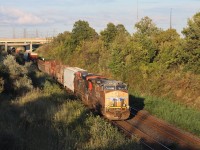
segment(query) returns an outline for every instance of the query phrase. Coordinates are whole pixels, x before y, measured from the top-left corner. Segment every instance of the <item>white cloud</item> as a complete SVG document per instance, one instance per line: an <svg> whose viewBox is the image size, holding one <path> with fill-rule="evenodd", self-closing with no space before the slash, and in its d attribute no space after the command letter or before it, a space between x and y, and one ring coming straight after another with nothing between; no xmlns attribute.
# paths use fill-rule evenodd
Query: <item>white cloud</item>
<svg viewBox="0 0 200 150"><path fill-rule="evenodd" d="M33 25L44 24L48 22L48 20L46 19L44 19L39 16L33 14L29 12L26 12L22 10L15 8L8 8L10 9L3 7L1 7L0 10L1 22L7 22L8 24L25 25Z"/></svg>

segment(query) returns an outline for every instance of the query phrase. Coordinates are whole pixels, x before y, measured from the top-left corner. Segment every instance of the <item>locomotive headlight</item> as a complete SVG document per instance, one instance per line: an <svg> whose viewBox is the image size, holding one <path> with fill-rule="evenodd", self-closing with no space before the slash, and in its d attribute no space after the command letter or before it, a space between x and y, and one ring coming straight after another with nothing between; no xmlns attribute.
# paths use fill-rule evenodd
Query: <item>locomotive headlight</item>
<svg viewBox="0 0 200 150"><path fill-rule="evenodd" d="M127 104L123 104L124 108L126 105Z"/></svg>

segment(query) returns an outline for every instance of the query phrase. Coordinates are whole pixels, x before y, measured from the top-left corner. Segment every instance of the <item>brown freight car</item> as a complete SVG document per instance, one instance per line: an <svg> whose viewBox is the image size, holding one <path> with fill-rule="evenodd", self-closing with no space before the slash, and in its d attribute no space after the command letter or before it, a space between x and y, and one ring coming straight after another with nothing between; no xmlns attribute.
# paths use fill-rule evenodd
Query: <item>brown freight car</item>
<svg viewBox="0 0 200 150"><path fill-rule="evenodd" d="M45 61L40 59L38 59L37 62L38 69L43 72L45 72Z"/></svg>
<svg viewBox="0 0 200 150"><path fill-rule="evenodd" d="M51 69L52 71L51 66L52 60L47 60L39 59L37 60L38 68L38 69L42 71L43 72L47 73L47 74L51 75L51 71L52 73Z"/></svg>
<svg viewBox="0 0 200 150"><path fill-rule="evenodd" d="M60 84L64 85L64 68L69 67L65 65L64 65L60 62L56 62L55 69L55 78Z"/></svg>

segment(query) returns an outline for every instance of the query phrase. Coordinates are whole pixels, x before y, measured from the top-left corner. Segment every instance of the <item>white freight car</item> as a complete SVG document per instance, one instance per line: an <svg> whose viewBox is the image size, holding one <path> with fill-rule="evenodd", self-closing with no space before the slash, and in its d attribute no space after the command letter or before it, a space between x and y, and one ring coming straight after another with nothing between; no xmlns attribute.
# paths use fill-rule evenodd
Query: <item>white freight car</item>
<svg viewBox="0 0 200 150"><path fill-rule="evenodd" d="M74 74L79 71L87 71L77 67L67 67L65 68L64 69L64 87L65 87L69 89L74 92L74 76L75 78Z"/></svg>

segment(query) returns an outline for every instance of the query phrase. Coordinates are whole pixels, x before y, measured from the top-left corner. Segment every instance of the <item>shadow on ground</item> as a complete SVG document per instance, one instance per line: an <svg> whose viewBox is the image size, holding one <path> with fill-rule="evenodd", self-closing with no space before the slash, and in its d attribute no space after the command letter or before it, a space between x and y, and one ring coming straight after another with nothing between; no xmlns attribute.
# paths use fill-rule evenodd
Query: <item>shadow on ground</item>
<svg viewBox="0 0 200 150"><path fill-rule="evenodd" d="M132 118L136 115L139 110L143 110L145 106L144 102L145 100L145 99L141 97L137 97L133 95L130 94L129 97L129 102L131 114L129 118L131 119Z"/></svg>

